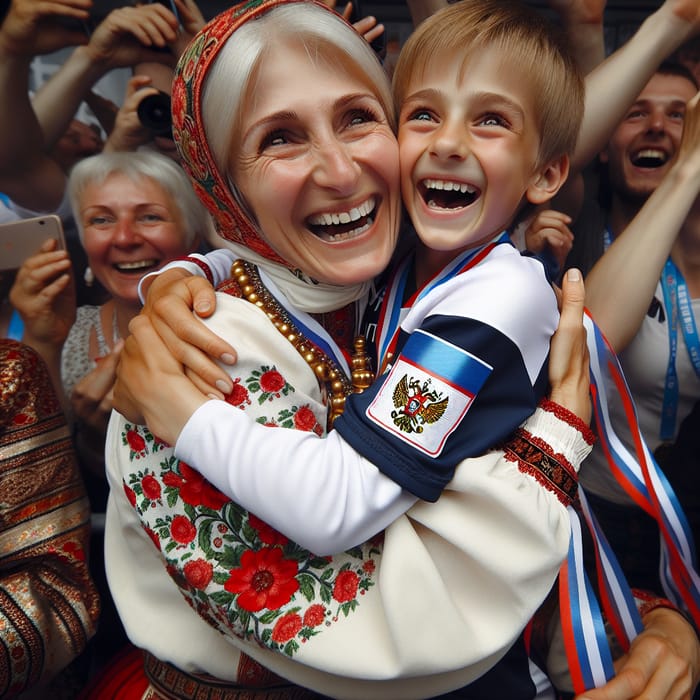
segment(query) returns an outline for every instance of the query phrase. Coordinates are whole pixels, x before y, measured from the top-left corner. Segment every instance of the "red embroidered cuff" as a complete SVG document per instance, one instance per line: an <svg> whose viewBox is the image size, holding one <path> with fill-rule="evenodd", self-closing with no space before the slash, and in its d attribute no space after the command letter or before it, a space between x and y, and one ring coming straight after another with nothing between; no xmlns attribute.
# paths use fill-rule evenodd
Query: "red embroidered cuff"
<svg viewBox="0 0 700 700"><path fill-rule="evenodd" d="M575 414L566 408L546 398L541 400L539 405L544 409L552 413L561 420L567 423L576 429L581 433L583 438L589 445L593 445L596 439L595 435L589 426Z"/></svg>
<svg viewBox="0 0 700 700"><path fill-rule="evenodd" d="M206 277L209 282L213 287L214 281L213 276L209 265L205 262L193 256L186 256L178 259L192 263L198 266L204 273Z"/></svg>

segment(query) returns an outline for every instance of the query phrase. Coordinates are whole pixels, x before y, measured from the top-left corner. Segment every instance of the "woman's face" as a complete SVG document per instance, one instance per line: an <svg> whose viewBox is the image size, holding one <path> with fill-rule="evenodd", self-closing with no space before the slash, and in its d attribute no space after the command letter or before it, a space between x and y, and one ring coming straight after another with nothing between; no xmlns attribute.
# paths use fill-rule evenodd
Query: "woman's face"
<svg viewBox="0 0 700 700"><path fill-rule="evenodd" d="M270 60L264 59L249 95L238 138L234 139L231 160L231 175L269 244L290 264L316 280L345 286L370 279L386 267L396 244L400 215L398 146L380 102L365 81L355 75L323 64L314 64L300 47L281 45Z"/></svg>
<svg viewBox="0 0 700 700"><path fill-rule="evenodd" d="M101 184L88 184L82 195L79 214L84 231L83 240L89 264L96 277L114 298L133 303L138 301L137 287L139 279L145 274L191 251L191 246L187 245L183 221L169 194L156 182L146 177L133 181L124 174L110 174Z"/></svg>

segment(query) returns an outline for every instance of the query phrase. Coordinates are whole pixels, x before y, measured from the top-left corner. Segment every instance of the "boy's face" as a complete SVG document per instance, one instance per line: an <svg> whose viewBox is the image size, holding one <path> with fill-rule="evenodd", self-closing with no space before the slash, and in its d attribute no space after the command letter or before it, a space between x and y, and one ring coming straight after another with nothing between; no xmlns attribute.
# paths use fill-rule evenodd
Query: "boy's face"
<svg viewBox="0 0 700 700"><path fill-rule="evenodd" d="M405 205L420 239L427 248L444 252L446 261L459 252L487 241L507 228L539 174L535 169L538 155L539 133L533 117L534 107L526 72L503 62L494 48L476 53L464 66L458 58L444 55L431 59L425 70L412 78L400 109L399 136L402 193Z"/></svg>

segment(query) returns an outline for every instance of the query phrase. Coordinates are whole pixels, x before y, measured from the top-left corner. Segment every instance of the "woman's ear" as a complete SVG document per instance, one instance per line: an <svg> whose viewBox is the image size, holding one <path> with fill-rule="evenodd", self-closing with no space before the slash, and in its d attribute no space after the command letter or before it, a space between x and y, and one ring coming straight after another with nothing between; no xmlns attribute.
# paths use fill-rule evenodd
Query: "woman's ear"
<svg viewBox="0 0 700 700"><path fill-rule="evenodd" d="M568 155L563 155L542 167L538 172L533 175L532 181L526 192L527 200L533 204L542 204L550 200L559 190L566 180L569 172L570 160Z"/></svg>

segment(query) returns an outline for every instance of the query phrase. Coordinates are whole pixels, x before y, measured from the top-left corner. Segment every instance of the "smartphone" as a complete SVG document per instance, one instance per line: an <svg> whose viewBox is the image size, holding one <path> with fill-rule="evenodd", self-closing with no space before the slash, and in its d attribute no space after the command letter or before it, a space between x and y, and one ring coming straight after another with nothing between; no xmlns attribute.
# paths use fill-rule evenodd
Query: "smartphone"
<svg viewBox="0 0 700 700"><path fill-rule="evenodd" d="M44 242L51 238L57 241L57 249L66 249L66 244L61 220L56 214L49 214L2 224L0 224L0 270L11 270L18 269L27 258L37 253Z"/></svg>

